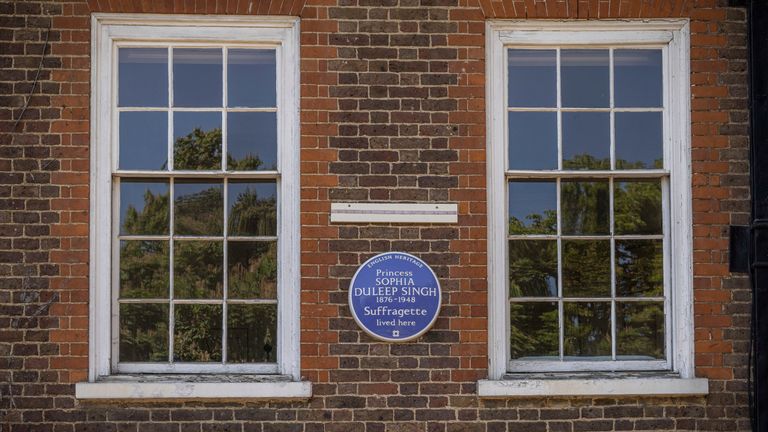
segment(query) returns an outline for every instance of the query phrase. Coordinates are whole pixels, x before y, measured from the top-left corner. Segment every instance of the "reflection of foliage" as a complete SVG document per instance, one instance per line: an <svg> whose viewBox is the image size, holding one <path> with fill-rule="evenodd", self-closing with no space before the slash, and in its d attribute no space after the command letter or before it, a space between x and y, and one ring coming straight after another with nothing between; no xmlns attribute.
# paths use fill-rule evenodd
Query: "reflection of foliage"
<svg viewBox="0 0 768 432"><path fill-rule="evenodd" d="M148 188L144 195L144 206L143 210L140 214L135 207L131 205L128 206L122 228L123 234L168 234L169 197L167 193L154 195Z"/></svg>
<svg viewBox="0 0 768 432"><path fill-rule="evenodd" d="M663 253L661 240L628 240L622 241L616 240L616 257L617 261L616 272L616 290L618 296L663 296Z"/></svg>
<svg viewBox="0 0 768 432"><path fill-rule="evenodd" d="M222 235L223 203L222 186L219 184L192 194L188 194L181 196L176 196L175 201L175 233L181 235Z"/></svg>
<svg viewBox="0 0 768 432"><path fill-rule="evenodd" d="M273 299L277 298L277 242L230 242L228 255L230 268L228 282L230 298L252 298Z"/></svg>
<svg viewBox="0 0 768 432"><path fill-rule="evenodd" d="M661 190L659 181L653 181L624 181L615 183L615 229L617 234L662 234Z"/></svg>
<svg viewBox="0 0 768 432"><path fill-rule="evenodd" d="M616 159L616 165L617 169L628 169L626 170L635 169L663 169L663 159L659 159L655 159L652 166L648 166L644 161L638 161L632 162L621 159Z"/></svg>
<svg viewBox="0 0 768 432"><path fill-rule="evenodd" d="M168 304L121 304L120 309L120 361L126 362L159 361L168 361Z"/></svg>
<svg viewBox="0 0 768 432"><path fill-rule="evenodd" d="M610 302L602 303L565 303L564 310L566 318L565 325L564 354L568 356L611 356Z"/></svg>
<svg viewBox="0 0 768 432"><path fill-rule="evenodd" d="M228 227L230 235L249 235L272 236L276 234L276 222L277 218L276 199L274 196L263 198L259 198L255 190L247 188L243 193L239 194L234 204L231 208L230 218Z"/></svg>
<svg viewBox="0 0 768 432"><path fill-rule="evenodd" d="M203 170L220 169L222 157L222 132L221 128L216 128L209 131L205 131L199 128L195 128L191 133L186 136L176 138L174 145L174 169L181 170Z"/></svg>
<svg viewBox="0 0 768 432"><path fill-rule="evenodd" d="M606 170L610 169L610 158L599 159L587 154L580 154L572 156L573 158L563 160L563 169L579 169L602 170Z"/></svg>
<svg viewBox="0 0 768 432"><path fill-rule="evenodd" d="M544 214L531 213L524 218L529 222L522 221L516 217L510 215L509 222L509 233L513 235L538 234L547 233L556 233L557 227L556 210L545 210Z"/></svg>
<svg viewBox="0 0 768 432"><path fill-rule="evenodd" d="M561 181L561 208L562 214L561 218L563 234L609 234L609 185L607 181L582 180Z"/></svg>
<svg viewBox="0 0 768 432"><path fill-rule="evenodd" d="M221 298L223 289L223 249L221 241L176 241L174 245L174 290L176 298L196 298L200 299Z"/></svg>
<svg viewBox="0 0 768 432"><path fill-rule="evenodd" d="M610 242L606 240L563 240L562 245L562 283L564 296L571 297L610 297L611 278L610 269Z"/></svg>
<svg viewBox="0 0 768 432"><path fill-rule="evenodd" d="M510 316L511 320L510 335L511 358L516 359L528 356L559 356L558 312L556 303L527 303L512 303Z"/></svg>
<svg viewBox="0 0 768 432"><path fill-rule="evenodd" d="M511 297L544 297L557 295L557 242L544 240L510 240L509 245L509 291Z"/></svg>
<svg viewBox="0 0 768 432"><path fill-rule="evenodd" d="M169 273L168 241L122 241L120 247L120 295L124 298L168 298L168 293Z"/></svg>
<svg viewBox="0 0 768 432"><path fill-rule="evenodd" d="M619 324L617 331L617 355L646 356L658 359L664 359L664 322L663 305L659 303L617 303L617 320Z"/></svg>
<svg viewBox="0 0 768 432"><path fill-rule="evenodd" d="M246 362L276 362L277 350L276 344L277 338L277 316L276 305L253 305L236 304L229 305L228 316L228 361L239 363Z"/></svg>
<svg viewBox="0 0 768 432"><path fill-rule="evenodd" d="M222 305L201 305L181 304L175 306L174 361L195 361L204 362L221 360L222 328Z"/></svg>

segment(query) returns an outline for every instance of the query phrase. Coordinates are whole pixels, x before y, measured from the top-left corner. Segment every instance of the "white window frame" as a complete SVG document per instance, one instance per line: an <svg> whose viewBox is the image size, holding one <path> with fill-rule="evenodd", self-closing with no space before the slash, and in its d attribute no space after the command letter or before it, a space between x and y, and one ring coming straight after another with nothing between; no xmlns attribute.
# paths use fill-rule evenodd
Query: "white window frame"
<svg viewBox="0 0 768 432"><path fill-rule="evenodd" d="M489 379L479 381L479 394L486 397L550 395L657 394L706 394L706 380L694 380L691 168L690 137L690 33L688 19L609 21L545 21L541 20L489 21L486 27L486 52L488 235ZM613 373L612 367L602 368L593 361L586 368L573 362L530 362L515 370L510 367L508 330L509 324L509 303L507 297L507 207L505 166L507 159L506 119L507 115L506 48L529 48L576 47L603 48L608 47L649 47L662 49L664 62L664 162L668 170L669 194L664 200L669 216L665 249L666 261L665 283L670 286L667 302L667 361L637 364L635 369L657 369L656 375L665 373L663 381L629 386L620 383L623 375L611 376L607 383L586 375L598 373L594 368ZM568 381L563 383L557 379L538 380L534 373L562 372L557 376ZM669 389L665 380L671 376L675 378Z"/></svg>
<svg viewBox="0 0 768 432"><path fill-rule="evenodd" d="M76 392L81 398L182 397L309 397L311 390L309 383L300 382L300 228L299 205L299 19L294 17L254 17L126 14L92 14L92 48L90 240L89 368L88 383L79 383ZM210 374L206 380L194 379L183 388L178 386L179 379L147 374L151 383L135 381L119 375L113 360L117 311L113 308L113 234L114 218L112 180L117 152L117 134L114 127L116 89L117 45L142 43L189 43L266 47L274 47L277 52L278 72L277 77L278 135L278 261L278 339L277 366L265 368L261 365L186 365L178 370L162 369L163 373ZM124 370L131 373L153 372L149 370ZM259 178L259 173L255 173L247 178ZM274 178L276 174L270 171L267 177Z"/></svg>

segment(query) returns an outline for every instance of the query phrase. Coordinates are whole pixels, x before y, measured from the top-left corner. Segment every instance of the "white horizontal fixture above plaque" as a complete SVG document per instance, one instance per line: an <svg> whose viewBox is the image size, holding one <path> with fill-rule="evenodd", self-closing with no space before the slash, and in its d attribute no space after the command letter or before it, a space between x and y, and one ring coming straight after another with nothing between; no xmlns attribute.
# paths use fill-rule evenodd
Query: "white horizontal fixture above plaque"
<svg viewBox="0 0 768 432"><path fill-rule="evenodd" d="M331 203L331 223L458 223L458 211L457 204L393 203Z"/></svg>

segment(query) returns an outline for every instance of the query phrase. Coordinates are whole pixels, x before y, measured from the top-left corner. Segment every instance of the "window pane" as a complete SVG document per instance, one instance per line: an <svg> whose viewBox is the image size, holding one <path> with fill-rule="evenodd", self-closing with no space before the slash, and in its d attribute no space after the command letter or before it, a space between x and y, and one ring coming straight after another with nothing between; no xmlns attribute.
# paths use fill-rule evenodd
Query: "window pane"
<svg viewBox="0 0 768 432"><path fill-rule="evenodd" d="M119 169L126 170L168 170L168 133L167 129L168 119L167 112L120 112L119 117Z"/></svg>
<svg viewBox="0 0 768 432"><path fill-rule="evenodd" d="M663 168L663 152L662 112L616 112L615 117L616 169L650 169L654 168L659 169Z"/></svg>
<svg viewBox="0 0 768 432"><path fill-rule="evenodd" d="M254 242L230 241L228 245L228 297L240 299L277 299L277 241Z"/></svg>
<svg viewBox="0 0 768 432"><path fill-rule="evenodd" d="M174 92L173 97L174 107L222 107L222 49L177 48L173 50L173 84Z"/></svg>
<svg viewBox="0 0 768 432"><path fill-rule="evenodd" d="M616 107L662 107L662 54L661 50L614 50L614 91L615 103Z"/></svg>
<svg viewBox="0 0 768 432"><path fill-rule="evenodd" d="M164 48L119 48L118 87L118 107L168 107L168 50Z"/></svg>
<svg viewBox="0 0 768 432"><path fill-rule="evenodd" d="M580 302L578 303L564 303L564 310L565 335L564 344L564 355L567 360L610 360L611 352L611 307L609 302ZM583 357L597 357L606 357L598 359Z"/></svg>
<svg viewBox="0 0 768 432"><path fill-rule="evenodd" d="M208 305L176 304L175 309L174 355L174 361L181 362L216 362L221 361L222 345L222 305Z"/></svg>
<svg viewBox="0 0 768 432"><path fill-rule="evenodd" d="M558 169L557 136L557 114L553 112L508 112L509 132L509 153L508 157L509 169Z"/></svg>
<svg viewBox="0 0 768 432"><path fill-rule="evenodd" d="M227 170L277 170L277 122L276 113L270 112L230 112L228 116L228 141Z"/></svg>
<svg viewBox="0 0 768 432"><path fill-rule="evenodd" d="M205 182L197 182L189 180L180 180L175 183L174 188L175 213L174 218L174 232L178 235L223 235L223 191L222 183L217 181Z"/></svg>
<svg viewBox="0 0 768 432"><path fill-rule="evenodd" d="M509 281L510 297L552 297L557 296L557 240L510 240L509 245Z"/></svg>
<svg viewBox="0 0 768 432"><path fill-rule="evenodd" d="M508 194L509 234L555 234L557 230L557 190L555 181L513 181L508 183L509 187Z"/></svg>
<svg viewBox="0 0 768 432"><path fill-rule="evenodd" d="M609 107L609 50L569 50L561 50L561 79L562 107Z"/></svg>
<svg viewBox="0 0 768 432"><path fill-rule="evenodd" d="M563 169L610 169L610 114L601 112L563 112L562 118Z"/></svg>
<svg viewBox="0 0 768 432"><path fill-rule="evenodd" d="M541 303L537 302L526 302L524 303L511 303L510 308L510 337L511 359L518 359L529 357L555 357L551 360L556 360L559 355L558 305L554 302Z"/></svg>
<svg viewBox="0 0 768 432"><path fill-rule="evenodd" d="M596 235L609 233L610 218L609 185L608 181L590 181L562 180L561 185L561 207L562 235Z"/></svg>
<svg viewBox="0 0 768 432"><path fill-rule="evenodd" d="M617 356L622 356L621 360L638 360L665 359L665 347L664 320L663 304L659 302L618 302L616 311L617 327Z"/></svg>
<svg viewBox="0 0 768 432"><path fill-rule="evenodd" d="M228 54L228 107L276 107L276 51L271 49L229 49Z"/></svg>
<svg viewBox="0 0 768 432"><path fill-rule="evenodd" d="M216 170L221 169L222 151L222 121L220 112L174 112L174 170Z"/></svg>
<svg viewBox="0 0 768 432"><path fill-rule="evenodd" d="M167 181L154 181L121 179L120 184L120 235L167 235L169 231L169 185Z"/></svg>
<svg viewBox="0 0 768 432"><path fill-rule="evenodd" d="M562 280L563 297L611 297L611 272L610 241L606 240L562 240L563 251Z"/></svg>
<svg viewBox="0 0 768 432"><path fill-rule="evenodd" d="M556 84L556 50L532 50L508 49L508 79L509 87L508 102L510 107L555 107L557 103Z"/></svg>
<svg viewBox="0 0 768 432"><path fill-rule="evenodd" d="M663 296L663 244L661 240L616 240L615 246L616 266L616 292L617 296L631 297L636 296Z"/></svg>
<svg viewBox="0 0 768 432"><path fill-rule="evenodd" d="M169 298L169 249L168 240L148 241L120 241L120 298Z"/></svg>
<svg viewBox="0 0 768 432"><path fill-rule="evenodd" d="M617 180L614 184L614 212L615 234L622 235L641 234L645 235L662 234L662 201L661 182L657 180Z"/></svg>
<svg viewBox="0 0 768 432"><path fill-rule="evenodd" d="M175 241L174 246L174 297L181 299L215 299L222 298L223 292L223 241Z"/></svg>
<svg viewBox="0 0 768 432"><path fill-rule="evenodd" d="M168 362L168 338L169 304L120 304L120 327L119 358L121 362Z"/></svg>
<svg viewBox="0 0 768 432"><path fill-rule="evenodd" d="M230 181L228 187L229 220L228 224L229 236L277 236L277 186L275 181L253 182L246 182Z"/></svg>
<svg viewBox="0 0 768 432"><path fill-rule="evenodd" d="M245 363L264 362L273 363L277 361L277 304L257 305L231 304L228 308L227 324L228 328L228 361L234 363Z"/></svg>

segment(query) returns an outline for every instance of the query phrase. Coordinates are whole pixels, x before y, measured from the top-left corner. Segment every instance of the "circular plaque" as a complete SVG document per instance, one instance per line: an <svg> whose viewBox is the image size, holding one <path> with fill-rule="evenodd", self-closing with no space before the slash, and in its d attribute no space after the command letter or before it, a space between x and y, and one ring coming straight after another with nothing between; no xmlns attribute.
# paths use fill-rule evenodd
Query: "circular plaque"
<svg viewBox="0 0 768 432"><path fill-rule="evenodd" d="M439 282L434 272L424 261L410 254L402 252L389 252L374 256L360 266L351 280L349 291L349 303L352 314L358 325L367 333L376 339L392 342L403 342L417 338L429 330L437 318L441 305L441 290Z"/></svg>

